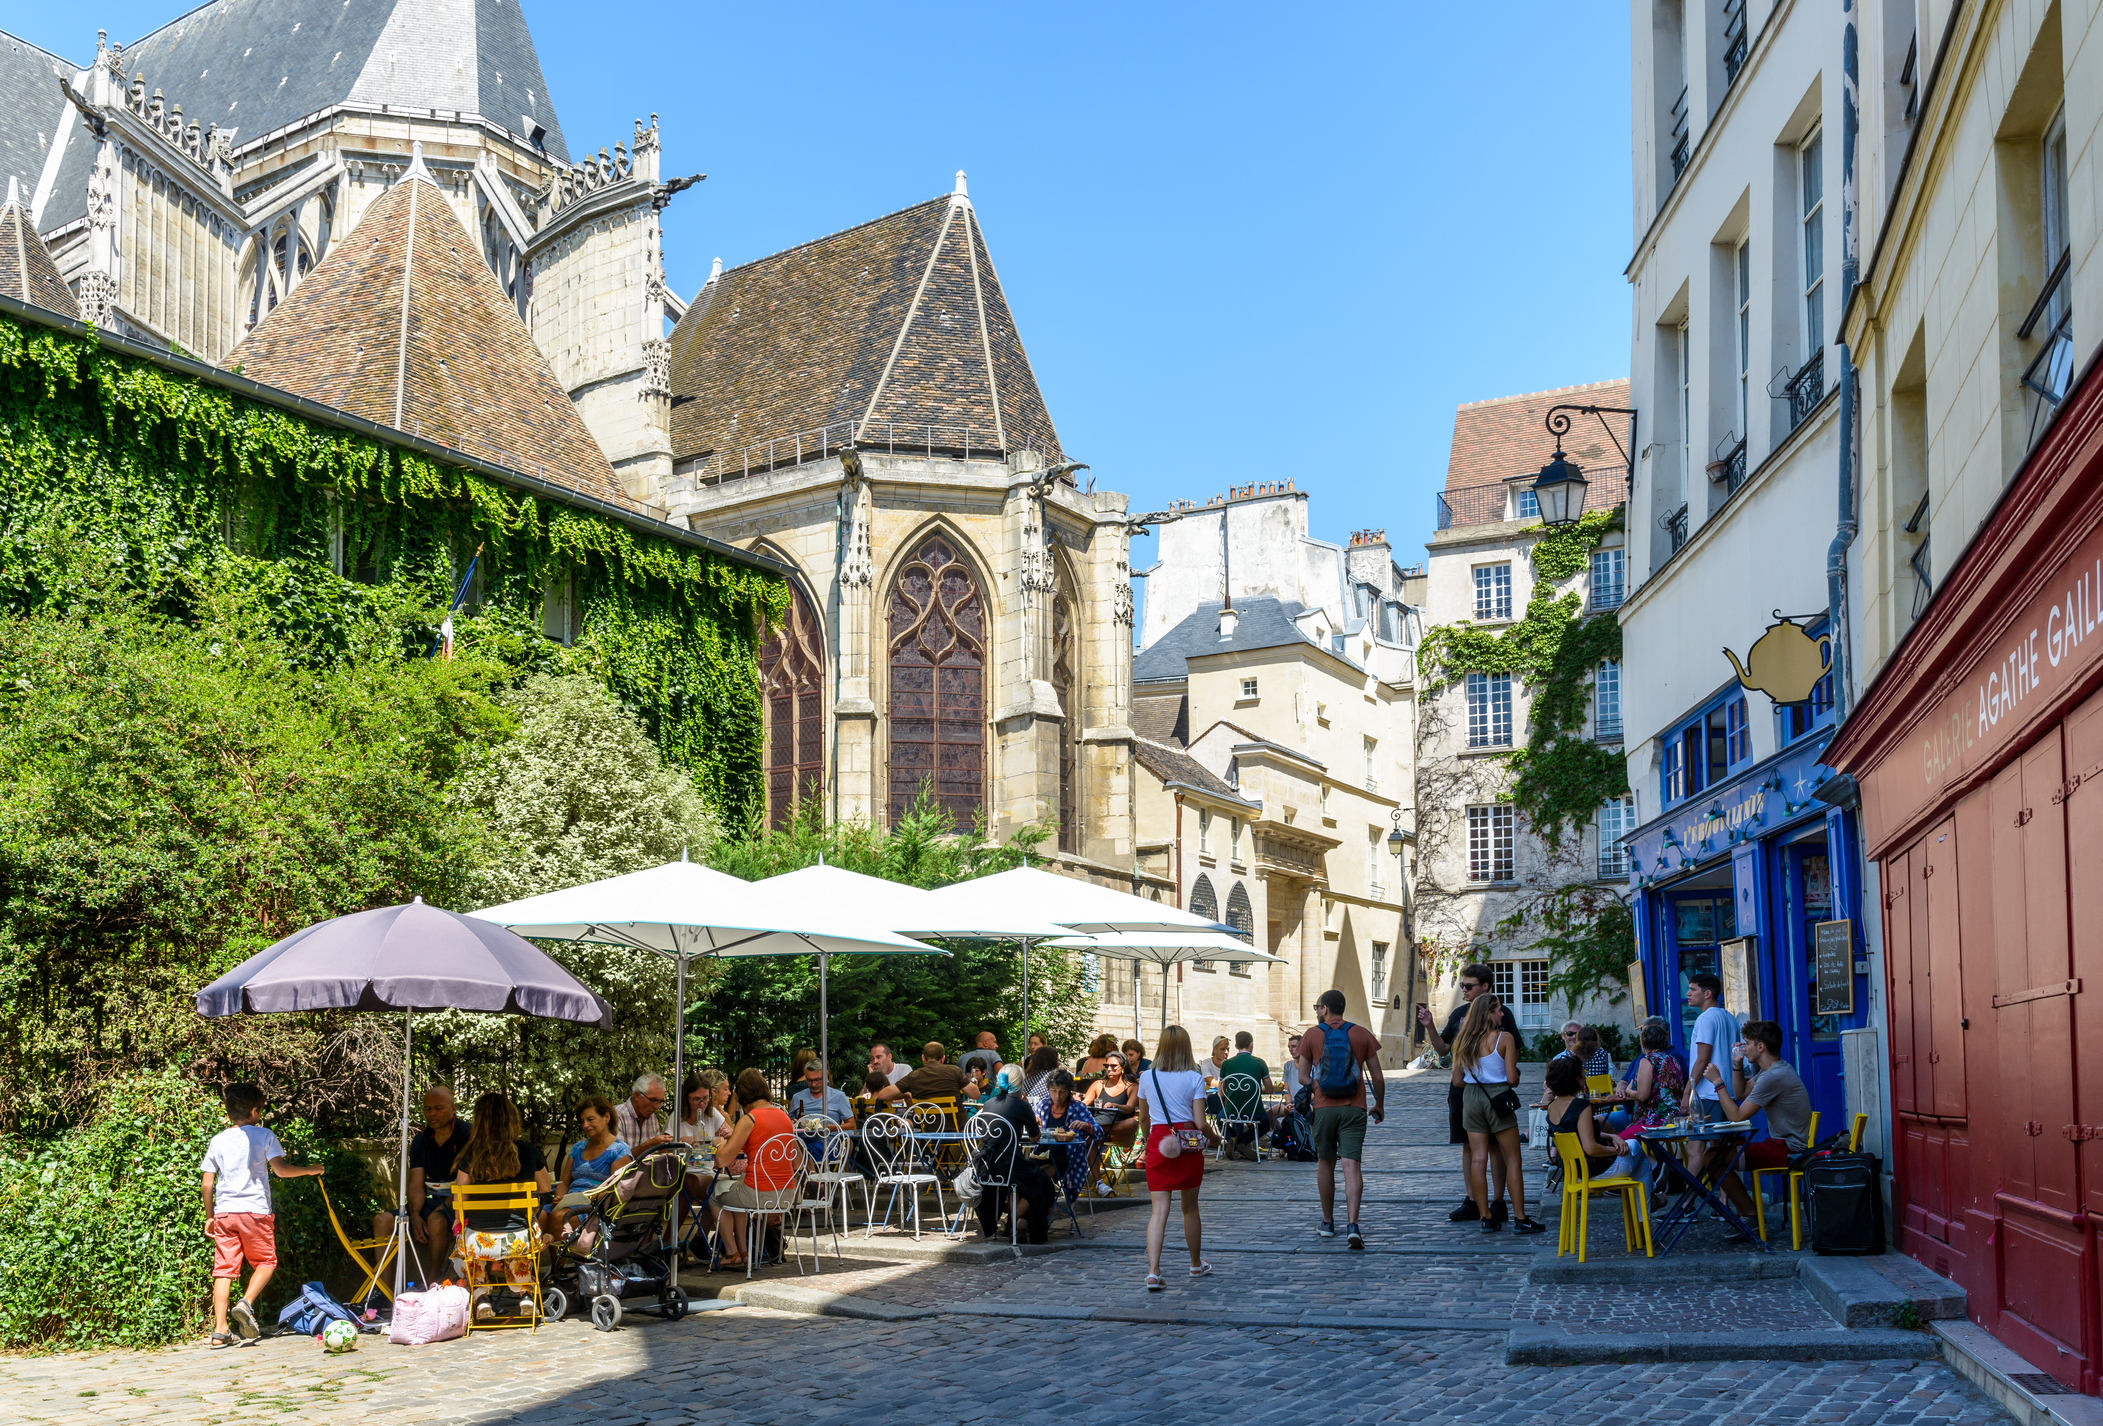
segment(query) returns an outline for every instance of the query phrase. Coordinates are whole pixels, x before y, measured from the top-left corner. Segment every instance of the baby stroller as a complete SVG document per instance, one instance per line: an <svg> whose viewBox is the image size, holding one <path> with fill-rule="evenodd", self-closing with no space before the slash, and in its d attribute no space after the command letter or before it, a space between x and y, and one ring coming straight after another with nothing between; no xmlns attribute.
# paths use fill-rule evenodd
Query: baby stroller
<svg viewBox="0 0 2103 1426"><path fill-rule="evenodd" d="M558 1242L543 1299L544 1321L560 1321L573 1299L589 1302L592 1323L599 1331L613 1331L628 1311L651 1312L670 1322L682 1319L691 1307L688 1293L676 1283L676 1253L669 1243L672 1209L685 1180L686 1151L677 1145L666 1145L644 1153L613 1179L583 1194L580 1212Z"/></svg>

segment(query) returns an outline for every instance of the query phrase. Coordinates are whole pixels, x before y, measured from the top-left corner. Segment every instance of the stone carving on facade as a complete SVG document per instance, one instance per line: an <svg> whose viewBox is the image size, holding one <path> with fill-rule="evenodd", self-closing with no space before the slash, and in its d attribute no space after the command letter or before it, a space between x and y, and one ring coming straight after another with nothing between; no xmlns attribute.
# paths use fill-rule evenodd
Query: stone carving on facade
<svg viewBox="0 0 2103 1426"><path fill-rule="evenodd" d="M855 483L845 556L843 560L840 577L843 585L864 589L872 584L875 571L870 532L870 514L874 495L866 478L858 478Z"/></svg>
<svg viewBox="0 0 2103 1426"><path fill-rule="evenodd" d="M91 269L82 273L78 281L76 299L82 321L98 326L109 326L117 304L117 282L108 272Z"/></svg>
<svg viewBox="0 0 2103 1426"><path fill-rule="evenodd" d="M603 146L595 156L587 154L581 162L555 165L547 187L540 196L552 214L558 212L590 194L623 182L633 174L635 161L624 143L616 141L611 154ZM645 130L638 119L636 155L655 149L658 143L658 131L654 114L650 128Z"/></svg>
<svg viewBox="0 0 2103 1426"><path fill-rule="evenodd" d="M112 145L105 143L101 148L89 178L86 197L86 216L91 229L112 229L116 223L117 187L116 165Z"/></svg>
<svg viewBox="0 0 2103 1426"><path fill-rule="evenodd" d="M662 396L667 398L671 395L670 376L671 354L669 340L662 338L651 338L642 343L644 374L641 393L645 397Z"/></svg>
<svg viewBox="0 0 2103 1426"><path fill-rule="evenodd" d="M1132 627L1135 621L1135 604L1127 557L1120 556L1115 563L1113 599L1113 618L1116 623L1127 628Z"/></svg>
<svg viewBox="0 0 2103 1426"><path fill-rule="evenodd" d="M1021 587L1027 591L1052 592L1056 587L1054 564L1037 502L1033 497L1030 517L1022 532L1021 569Z"/></svg>

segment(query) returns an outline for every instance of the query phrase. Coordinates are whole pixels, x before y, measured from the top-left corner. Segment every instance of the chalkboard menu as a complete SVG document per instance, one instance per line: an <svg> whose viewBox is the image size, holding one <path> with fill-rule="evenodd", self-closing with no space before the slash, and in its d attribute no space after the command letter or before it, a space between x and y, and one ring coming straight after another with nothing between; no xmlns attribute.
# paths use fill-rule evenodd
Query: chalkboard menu
<svg viewBox="0 0 2103 1426"><path fill-rule="evenodd" d="M1814 1013L1822 1015L1853 1013L1854 1007L1852 928L1850 920L1820 921L1814 925L1813 958L1815 976Z"/></svg>
<svg viewBox="0 0 2103 1426"><path fill-rule="evenodd" d="M1639 1031L1648 1014L1642 963L1640 960L1629 963L1627 974L1634 1023Z"/></svg>

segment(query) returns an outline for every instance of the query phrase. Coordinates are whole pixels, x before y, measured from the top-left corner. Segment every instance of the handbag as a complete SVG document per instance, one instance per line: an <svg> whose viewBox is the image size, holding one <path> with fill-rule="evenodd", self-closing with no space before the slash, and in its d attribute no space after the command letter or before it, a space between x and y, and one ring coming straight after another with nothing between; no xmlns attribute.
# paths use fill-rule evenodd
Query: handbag
<svg viewBox="0 0 2103 1426"><path fill-rule="evenodd" d="M1549 1122L1546 1110L1536 1107L1529 1114L1526 1128L1522 1136L1522 1141L1530 1146L1547 1143L1549 1139Z"/></svg>
<svg viewBox="0 0 2103 1426"><path fill-rule="evenodd" d="M1157 1151L1161 1158L1171 1160L1179 1158L1184 1151L1201 1152L1205 1146L1202 1132L1194 1126L1186 1128L1171 1118L1169 1134L1158 1142ZM1156 1095L1161 1098L1163 1105L1167 1107L1167 1097L1159 1086L1158 1072L1149 1070L1153 1074Z"/></svg>

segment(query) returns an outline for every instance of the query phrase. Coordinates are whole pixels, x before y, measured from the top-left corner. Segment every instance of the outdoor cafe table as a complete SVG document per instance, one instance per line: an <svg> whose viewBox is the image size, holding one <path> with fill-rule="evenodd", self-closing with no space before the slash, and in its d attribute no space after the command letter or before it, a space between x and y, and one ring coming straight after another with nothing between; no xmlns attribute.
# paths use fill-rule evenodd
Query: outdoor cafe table
<svg viewBox="0 0 2103 1426"><path fill-rule="evenodd" d="M1715 1190L1740 1161L1753 1126L1747 1122L1648 1128L1622 1135L1655 1145L1684 1141L1728 1143L1727 1152L1709 1155L1700 1176L1691 1171L1674 1155L1661 1149L1652 1156L1682 1190L1679 1200L1666 1211L1661 1221L1669 1230L1656 1255L1666 1257L1687 1229L1699 1218L1703 1205L1713 1209L1720 1220L1732 1226L1762 1252L1772 1251L1758 1236L1757 1229L1741 1218Z"/></svg>

